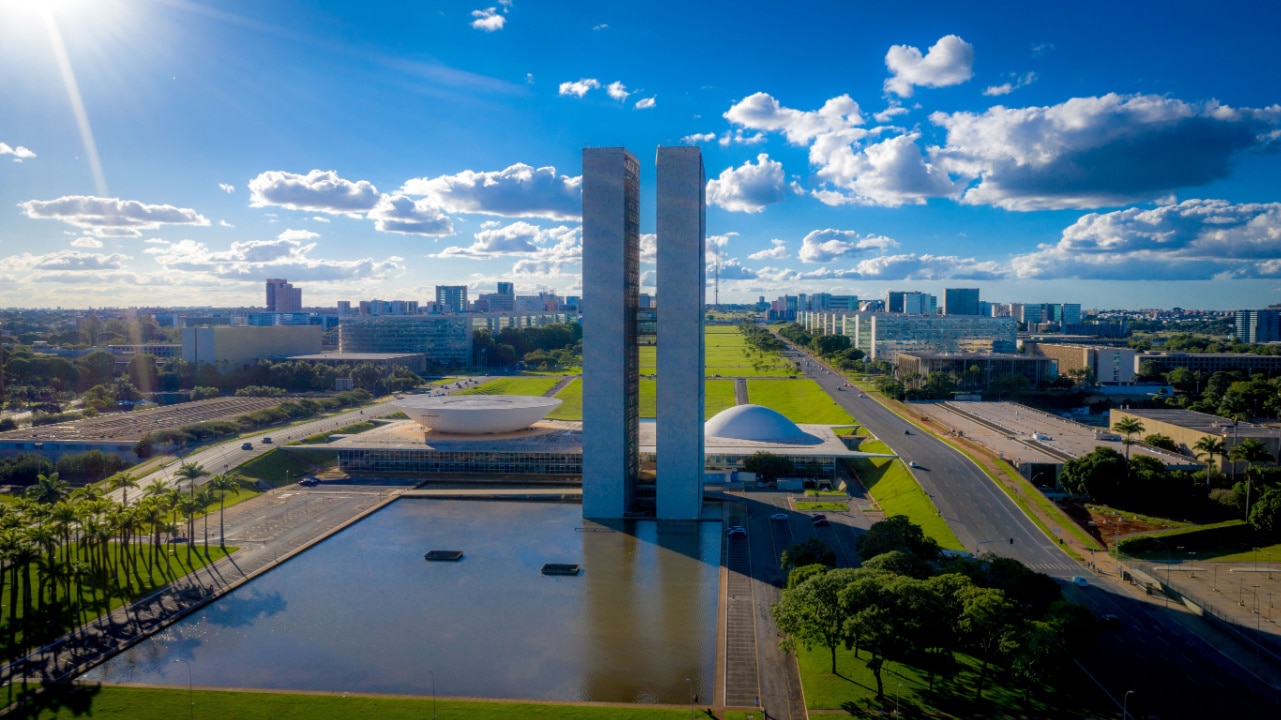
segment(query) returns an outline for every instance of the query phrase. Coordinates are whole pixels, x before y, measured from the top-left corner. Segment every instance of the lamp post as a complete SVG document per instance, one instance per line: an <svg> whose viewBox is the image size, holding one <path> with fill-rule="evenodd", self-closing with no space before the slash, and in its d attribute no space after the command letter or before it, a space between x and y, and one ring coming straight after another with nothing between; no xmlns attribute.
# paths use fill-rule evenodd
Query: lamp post
<svg viewBox="0 0 1281 720"><path fill-rule="evenodd" d="M693 696L692 683L691 679L687 677L685 680L687 684L688 689L689 711L689 717L693 720Z"/></svg>
<svg viewBox="0 0 1281 720"><path fill-rule="evenodd" d="M184 659L179 658L171 660L173 663L177 663L181 662L187 666L189 678L189 716L194 720L194 700L193 681L192 668L190 662Z"/></svg>
<svg viewBox="0 0 1281 720"><path fill-rule="evenodd" d="M976 545L975 556L977 557L980 553L981 545L989 543L994 543L999 541L996 540L985 540L979 541Z"/></svg>
<svg viewBox="0 0 1281 720"><path fill-rule="evenodd" d="M1123 700L1123 715L1122 720L1128 720L1128 699L1131 694L1135 694L1135 691L1130 690L1125 693Z"/></svg>
<svg viewBox="0 0 1281 720"><path fill-rule="evenodd" d="M429 675L431 676L432 686L433 712L433 720L436 720L437 715L436 687L434 673L432 670L428 669Z"/></svg>

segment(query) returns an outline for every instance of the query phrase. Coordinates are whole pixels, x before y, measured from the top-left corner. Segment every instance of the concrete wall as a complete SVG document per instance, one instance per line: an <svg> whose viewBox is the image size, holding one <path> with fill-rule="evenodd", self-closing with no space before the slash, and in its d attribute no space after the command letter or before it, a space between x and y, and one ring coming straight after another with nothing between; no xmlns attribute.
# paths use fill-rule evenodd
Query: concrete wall
<svg viewBox="0 0 1281 720"><path fill-rule="evenodd" d="M639 291L639 166L633 154L622 148L584 148L582 181L583 309L583 517L605 519L622 518L632 505L639 466L638 420L639 366L635 321Z"/></svg>
<svg viewBox="0 0 1281 720"><path fill-rule="evenodd" d="M659 147L657 154L657 270L658 296L663 299L657 329L657 424L656 447L657 471L657 518L680 520L697 519L701 513L704 466L704 388L705 354L704 330L705 270L705 175L699 147Z"/></svg>
<svg viewBox="0 0 1281 720"><path fill-rule="evenodd" d="M274 326L206 327L184 328L182 332L182 359L188 362L212 364L222 369L222 365L239 366L253 362L260 358L284 358L295 355L320 354L322 347L322 331L319 325L304 326Z"/></svg>

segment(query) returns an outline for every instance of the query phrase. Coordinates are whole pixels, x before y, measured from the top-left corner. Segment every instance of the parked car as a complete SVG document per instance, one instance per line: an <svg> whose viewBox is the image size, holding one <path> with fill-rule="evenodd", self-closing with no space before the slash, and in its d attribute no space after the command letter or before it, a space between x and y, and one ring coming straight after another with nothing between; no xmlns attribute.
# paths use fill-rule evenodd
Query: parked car
<svg viewBox="0 0 1281 720"><path fill-rule="evenodd" d="M241 446L241 450L252 450L253 446L252 442L244 442Z"/></svg>
<svg viewBox="0 0 1281 720"><path fill-rule="evenodd" d="M312 477L306 477L296 483L299 485L305 487L313 487L319 485L320 481L316 478Z"/></svg>

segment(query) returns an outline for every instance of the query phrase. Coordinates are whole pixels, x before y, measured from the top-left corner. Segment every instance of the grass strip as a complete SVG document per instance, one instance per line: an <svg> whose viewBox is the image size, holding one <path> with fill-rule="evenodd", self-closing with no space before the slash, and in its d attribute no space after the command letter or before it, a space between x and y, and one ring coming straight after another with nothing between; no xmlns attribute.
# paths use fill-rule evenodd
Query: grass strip
<svg viewBox="0 0 1281 720"><path fill-rule="evenodd" d="M545 417L549 419L568 421L582 421L582 383L581 379L575 379L569 383L554 397L563 401L560 405Z"/></svg>
<svg viewBox="0 0 1281 720"><path fill-rule="evenodd" d="M842 425L854 424L854 419L830 397L816 381L808 379L799 380L767 380L747 379L749 402L774 409L795 423Z"/></svg>
<svg viewBox="0 0 1281 720"><path fill-rule="evenodd" d="M794 509L804 511L827 511L838 512L849 511L848 503L835 502L829 501L807 501L802 500L794 502Z"/></svg>
<svg viewBox="0 0 1281 720"><path fill-rule="evenodd" d="M933 538L941 548L960 551L965 549L927 495L900 460L888 458L855 458L851 462L865 486L887 516L904 515L921 527L927 536Z"/></svg>
<svg viewBox="0 0 1281 720"><path fill-rule="evenodd" d="M509 395L542 396L555 387L560 380L560 377L539 377L510 377L498 379L455 393L457 395Z"/></svg>
<svg viewBox="0 0 1281 720"><path fill-rule="evenodd" d="M164 689L134 687L81 685L49 688L32 706L15 710L8 716L20 720L67 720L89 716L96 720L172 720L189 716L230 720L349 720L353 718L378 718L382 720L418 720L435 715L453 720L508 720L514 717L531 720L689 720L690 712L686 706L661 708L643 705L563 704L495 701L466 701L425 697L396 697L329 693L299 694L264 692L197 690L189 696L187 688Z"/></svg>

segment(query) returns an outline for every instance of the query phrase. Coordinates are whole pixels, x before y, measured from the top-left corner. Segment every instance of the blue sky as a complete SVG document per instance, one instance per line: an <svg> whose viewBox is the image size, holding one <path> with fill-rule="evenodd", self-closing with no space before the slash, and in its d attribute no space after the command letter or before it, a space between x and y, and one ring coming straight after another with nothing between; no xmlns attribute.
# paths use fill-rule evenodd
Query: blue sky
<svg viewBox="0 0 1281 720"><path fill-rule="evenodd" d="M957 3L755 2L217 2L186 0L0 0L0 306L261 305L263 279L284 276L302 287L306 306L369 298L429 300L436 284L467 284L480 293L507 279L522 293L544 288L576 295L580 287L579 180L582 146L627 146L642 162L642 232L654 232L653 157L658 145L701 144L708 177L709 263L719 263L723 303L800 291L882 297L885 291L980 287L985 301L1078 302L1091 308L1254 308L1281 301L1281 68L1273 37L1281 12L1274 3L1159 3L1074 3L1070 13L1032 3Z"/></svg>

